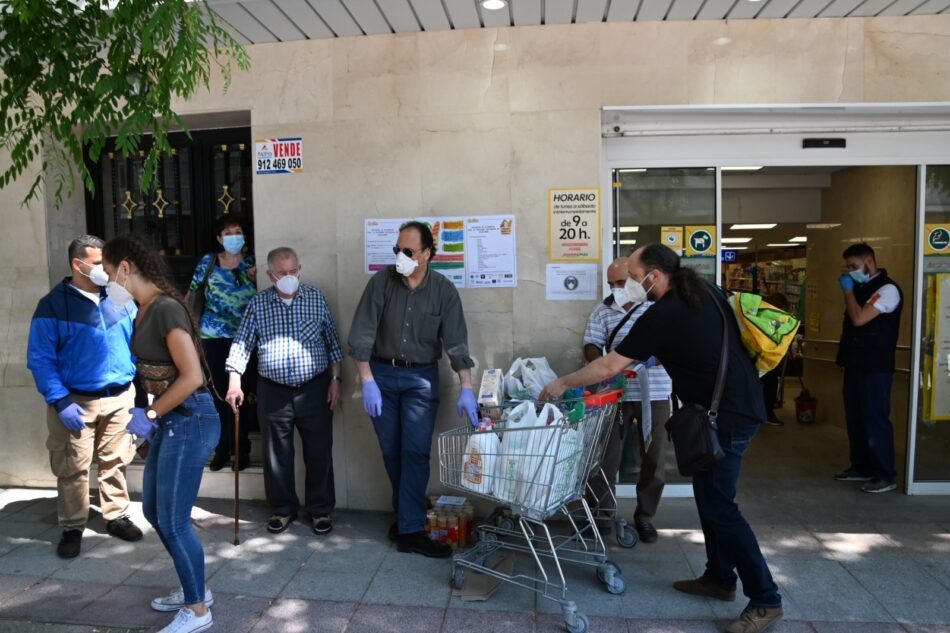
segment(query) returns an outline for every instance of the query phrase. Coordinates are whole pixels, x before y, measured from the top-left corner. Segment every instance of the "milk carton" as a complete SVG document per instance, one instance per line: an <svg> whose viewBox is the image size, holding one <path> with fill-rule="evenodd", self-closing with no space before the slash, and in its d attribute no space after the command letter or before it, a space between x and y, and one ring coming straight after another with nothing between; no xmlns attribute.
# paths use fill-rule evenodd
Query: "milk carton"
<svg viewBox="0 0 950 633"><path fill-rule="evenodd" d="M483 373L480 387L478 395L478 404L482 406L491 407L497 407L501 405L503 398L503 391L504 373L499 369L485 369Z"/></svg>

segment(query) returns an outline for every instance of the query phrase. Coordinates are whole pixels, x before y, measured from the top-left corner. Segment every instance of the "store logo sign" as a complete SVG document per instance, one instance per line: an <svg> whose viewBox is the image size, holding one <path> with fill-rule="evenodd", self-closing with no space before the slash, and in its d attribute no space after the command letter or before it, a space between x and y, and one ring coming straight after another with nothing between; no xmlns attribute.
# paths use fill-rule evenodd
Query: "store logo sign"
<svg viewBox="0 0 950 633"><path fill-rule="evenodd" d="M930 231L927 239L930 247L933 251L943 251L950 247L950 231L943 227L937 227Z"/></svg>
<svg viewBox="0 0 950 633"><path fill-rule="evenodd" d="M711 234L704 230L697 230L690 235L690 247L697 253L704 253L710 250L713 243Z"/></svg>

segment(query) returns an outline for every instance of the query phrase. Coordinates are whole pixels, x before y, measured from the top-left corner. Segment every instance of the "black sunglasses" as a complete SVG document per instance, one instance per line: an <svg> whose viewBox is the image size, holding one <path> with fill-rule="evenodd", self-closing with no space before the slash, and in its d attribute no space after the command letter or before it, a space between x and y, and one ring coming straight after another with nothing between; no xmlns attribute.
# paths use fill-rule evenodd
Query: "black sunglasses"
<svg viewBox="0 0 950 633"><path fill-rule="evenodd" d="M397 255L401 252L408 258L412 258L417 251L414 250L407 247L401 249L397 246L393 246L393 253Z"/></svg>

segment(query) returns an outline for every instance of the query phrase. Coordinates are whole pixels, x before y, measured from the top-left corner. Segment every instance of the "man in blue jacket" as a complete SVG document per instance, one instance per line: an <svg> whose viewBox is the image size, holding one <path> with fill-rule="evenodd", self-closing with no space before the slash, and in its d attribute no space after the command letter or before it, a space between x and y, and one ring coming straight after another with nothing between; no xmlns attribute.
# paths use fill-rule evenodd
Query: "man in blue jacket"
<svg viewBox="0 0 950 633"><path fill-rule="evenodd" d="M38 389L49 406L47 420L51 470L57 477L58 499L58 521L64 530L56 552L63 558L74 558L80 553L82 536L89 515L89 471L94 456L97 462L99 491L102 513L109 534L128 541L142 539L142 531L128 518L129 496L124 470L133 457L135 449L131 435L126 431L135 394L132 383L136 371L129 345L136 309L132 304L117 309L103 290L109 279L101 266L103 239L85 234L71 242L68 253L72 275L54 287L39 303L32 318L27 353L28 364Z"/></svg>

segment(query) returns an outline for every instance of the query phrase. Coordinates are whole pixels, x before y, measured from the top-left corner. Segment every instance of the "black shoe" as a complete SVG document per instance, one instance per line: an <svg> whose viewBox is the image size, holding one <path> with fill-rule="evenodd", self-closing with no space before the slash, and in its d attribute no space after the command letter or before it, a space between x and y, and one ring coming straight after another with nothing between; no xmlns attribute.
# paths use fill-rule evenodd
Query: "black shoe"
<svg viewBox="0 0 950 633"><path fill-rule="evenodd" d="M226 465L229 460L229 455L225 454L221 454L216 452L213 457L209 465L209 469L215 472L219 471Z"/></svg>
<svg viewBox="0 0 950 633"><path fill-rule="evenodd" d="M397 522L393 522L390 526L388 530L388 538L391 542L395 542L399 539L398 524L398 520Z"/></svg>
<svg viewBox="0 0 950 633"><path fill-rule="evenodd" d="M763 423L770 426L778 426L776 427L784 426L784 422L778 419L774 411L769 411L767 415L767 419Z"/></svg>
<svg viewBox="0 0 950 633"><path fill-rule="evenodd" d="M126 516L124 515L114 520L110 521L106 524L106 529L109 534L123 540L132 542L141 540L143 537L143 532Z"/></svg>
<svg viewBox="0 0 950 633"><path fill-rule="evenodd" d="M398 536L397 547L399 552L408 553L417 553L427 557L438 558L443 558L451 556L452 550L450 546L444 543L432 541L424 530L416 533L401 535Z"/></svg>
<svg viewBox="0 0 950 633"><path fill-rule="evenodd" d="M869 475L865 475L852 468L849 468L833 476L836 481L840 481L870 482L875 478Z"/></svg>
<svg viewBox="0 0 950 633"><path fill-rule="evenodd" d="M658 537L658 533L650 521L643 519L635 519L635 528L641 542L646 543L653 543L657 541Z"/></svg>
<svg viewBox="0 0 950 633"><path fill-rule="evenodd" d="M238 466L236 469L235 464L236 463L232 463L232 468L231 466L232 471L237 470L243 471L248 467L250 460L250 455L242 455L237 462Z"/></svg>
<svg viewBox="0 0 950 633"><path fill-rule="evenodd" d="M65 559L69 559L77 557L80 552L83 533L83 529L68 529L63 531L61 539L57 547L57 552L58 556Z"/></svg>

